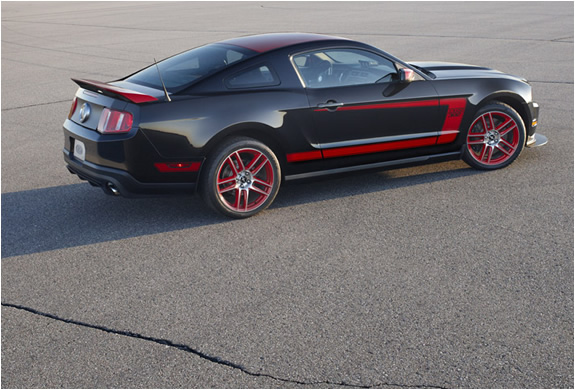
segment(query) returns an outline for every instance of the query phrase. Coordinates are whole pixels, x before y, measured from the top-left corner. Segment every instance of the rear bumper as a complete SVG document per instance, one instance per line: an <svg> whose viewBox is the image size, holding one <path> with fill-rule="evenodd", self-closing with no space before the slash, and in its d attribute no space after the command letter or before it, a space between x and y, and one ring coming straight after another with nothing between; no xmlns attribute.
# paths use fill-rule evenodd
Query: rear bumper
<svg viewBox="0 0 575 390"><path fill-rule="evenodd" d="M194 193L196 187L195 183L143 183L137 180L127 172L122 170L102 166L86 161L82 162L70 156L70 152L64 148L64 159L70 172L76 175L82 180L86 180L94 186L101 187L105 193L112 195L120 195L126 197L150 197L175 194L190 195Z"/></svg>

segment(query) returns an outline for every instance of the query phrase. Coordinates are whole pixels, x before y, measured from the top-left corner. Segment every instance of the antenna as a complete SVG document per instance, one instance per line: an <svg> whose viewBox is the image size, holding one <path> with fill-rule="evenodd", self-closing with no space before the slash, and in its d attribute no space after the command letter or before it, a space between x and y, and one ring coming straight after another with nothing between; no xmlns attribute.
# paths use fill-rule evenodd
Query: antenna
<svg viewBox="0 0 575 390"><path fill-rule="evenodd" d="M171 98L169 96L165 85L163 81L159 67L155 58L154 57L154 62L156 67L158 71L159 77L164 91L165 95L167 101L171 102Z"/></svg>

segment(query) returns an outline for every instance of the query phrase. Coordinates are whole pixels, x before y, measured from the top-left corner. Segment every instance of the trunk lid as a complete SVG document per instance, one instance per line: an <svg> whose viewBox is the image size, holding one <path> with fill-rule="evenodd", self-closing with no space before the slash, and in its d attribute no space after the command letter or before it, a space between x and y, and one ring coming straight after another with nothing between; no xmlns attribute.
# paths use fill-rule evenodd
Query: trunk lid
<svg viewBox="0 0 575 390"><path fill-rule="evenodd" d="M77 92L75 98L70 114L69 119L77 124L92 130L97 130L101 118L103 114L109 116L109 110L113 110L121 112L126 111L135 117L139 111L136 105L158 102L163 102L165 99L164 91L159 90L123 81L107 83L93 80L79 79L71 79L80 87Z"/></svg>

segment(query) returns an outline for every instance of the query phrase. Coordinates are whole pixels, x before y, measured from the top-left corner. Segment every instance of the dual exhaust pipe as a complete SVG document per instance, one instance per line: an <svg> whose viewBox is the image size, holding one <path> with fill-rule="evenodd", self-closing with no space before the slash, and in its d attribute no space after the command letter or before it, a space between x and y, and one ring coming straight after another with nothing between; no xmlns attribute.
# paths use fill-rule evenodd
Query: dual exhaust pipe
<svg viewBox="0 0 575 390"><path fill-rule="evenodd" d="M108 182L106 185L106 188L115 196L119 196L120 194L119 190L117 188L112 182Z"/></svg>
<svg viewBox="0 0 575 390"><path fill-rule="evenodd" d="M70 173L78 176L81 180L85 180L89 182L92 186L97 187L103 187L103 188L105 192L110 194L114 196L121 196L120 192L114 183L110 182L108 182L103 186L101 181L92 180L92 179L81 174L76 172L68 165L67 164L67 168Z"/></svg>

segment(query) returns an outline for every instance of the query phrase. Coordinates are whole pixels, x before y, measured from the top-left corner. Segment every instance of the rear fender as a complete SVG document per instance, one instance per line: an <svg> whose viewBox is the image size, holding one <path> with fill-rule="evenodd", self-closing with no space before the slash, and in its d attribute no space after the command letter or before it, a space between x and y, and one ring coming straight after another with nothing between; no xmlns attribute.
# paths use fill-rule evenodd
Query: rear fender
<svg viewBox="0 0 575 390"><path fill-rule="evenodd" d="M273 128L262 123L248 122L249 123L244 123L233 125L219 132L207 143L203 149L203 155L208 156L215 147L220 144L226 139L233 137L247 137L255 139L265 144L270 147L278 159L281 165L283 166L285 162L285 149L280 145L285 145L286 140Z"/></svg>

